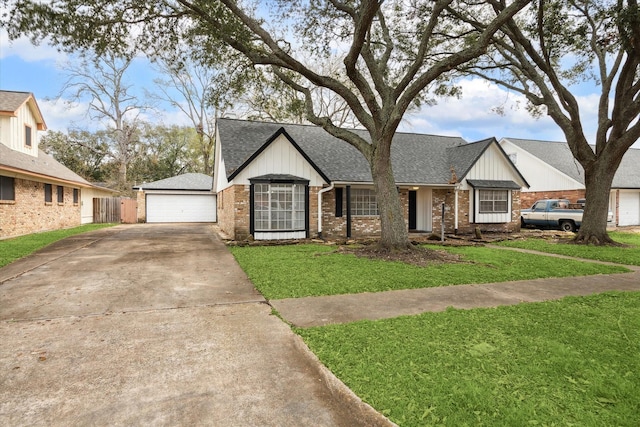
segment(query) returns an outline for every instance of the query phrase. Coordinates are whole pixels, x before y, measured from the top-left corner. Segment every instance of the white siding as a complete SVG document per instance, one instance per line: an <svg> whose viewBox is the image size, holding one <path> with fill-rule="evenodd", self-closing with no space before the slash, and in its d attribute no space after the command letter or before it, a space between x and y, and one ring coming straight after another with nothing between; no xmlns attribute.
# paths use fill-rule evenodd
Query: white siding
<svg viewBox="0 0 640 427"><path fill-rule="evenodd" d="M558 170L507 140L504 139L499 142L507 155L515 154L516 160L515 165L527 181L530 187L521 189L524 192L558 191L567 190L584 189L584 185Z"/></svg>
<svg viewBox="0 0 640 427"><path fill-rule="evenodd" d="M509 180L523 186L524 183L518 174L513 168L498 147L492 144L477 161L464 178L474 180ZM460 187L461 190L467 190L471 188L465 180Z"/></svg>
<svg viewBox="0 0 640 427"><path fill-rule="evenodd" d="M416 223L417 230L432 232L432 218L433 214L432 209L432 188L420 188L417 192L416 209L417 214Z"/></svg>
<svg viewBox="0 0 640 427"><path fill-rule="evenodd" d="M473 223L486 223L490 224L503 223L511 222L512 198L511 191L507 189L509 211L504 213L480 213L479 208L479 189L471 190L472 199L470 202L470 209L474 212Z"/></svg>
<svg viewBox="0 0 640 427"><path fill-rule="evenodd" d="M619 210L618 225L623 226L640 225L640 192L636 190L627 191L623 190L620 190L619 195Z"/></svg>
<svg viewBox="0 0 640 427"><path fill-rule="evenodd" d="M255 231L254 236L255 240L277 240L300 239L306 239L306 231L300 231L290 232L286 231L278 232L261 232Z"/></svg>
<svg viewBox="0 0 640 427"><path fill-rule="evenodd" d="M93 199L96 198L114 197L114 193L110 191L106 190L102 190L94 188L81 188L80 191L81 215L81 224L93 223Z"/></svg>
<svg viewBox="0 0 640 427"><path fill-rule="evenodd" d="M250 185L249 179L260 176L270 174L287 174L311 180L309 186L321 186L325 183L321 176L317 173L311 165L285 137L281 135L274 141L250 164L234 178L233 184Z"/></svg>
<svg viewBox="0 0 640 427"><path fill-rule="evenodd" d="M17 111L17 117L2 117L0 124L0 142L12 149L19 152L37 157L38 153L39 136L38 125L27 103L25 103ZM31 147L25 146L25 126L31 127Z"/></svg>

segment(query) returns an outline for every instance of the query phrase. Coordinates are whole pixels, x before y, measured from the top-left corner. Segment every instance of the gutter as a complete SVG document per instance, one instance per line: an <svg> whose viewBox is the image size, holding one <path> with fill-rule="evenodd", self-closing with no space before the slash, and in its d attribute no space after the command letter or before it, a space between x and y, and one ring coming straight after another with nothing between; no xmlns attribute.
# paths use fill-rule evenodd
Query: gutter
<svg viewBox="0 0 640 427"><path fill-rule="evenodd" d="M321 236L322 232L322 194L331 190L334 188L334 184L335 183L331 182L330 186L319 191L317 196L318 198L318 236Z"/></svg>

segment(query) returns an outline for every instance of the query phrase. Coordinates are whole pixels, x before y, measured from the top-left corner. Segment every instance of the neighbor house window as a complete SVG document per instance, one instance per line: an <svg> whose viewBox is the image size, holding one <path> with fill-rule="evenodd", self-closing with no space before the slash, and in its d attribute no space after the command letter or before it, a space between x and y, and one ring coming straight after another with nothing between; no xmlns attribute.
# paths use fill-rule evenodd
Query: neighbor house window
<svg viewBox="0 0 640 427"><path fill-rule="evenodd" d="M305 230L305 185L301 184L275 183L256 183L254 186L254 226L256 231L272 231Z"/></svg>
<svg viewBox="0 0 640 427"><path fill-rule="evenodd" d="M57 202L60 203L64 203L64 187L60 186L57 186Z"/></svg>
<svg viewBox="0 0 640 427"><path fill-rule="evenodd" d="M504 213L508 212L508 190L479 190L479 213Z"/></svg>
<svg viewBox="0 0 640 427"><path fill-rule="evenodd" d="M45 184L44 188L45 192L45 202L47 203L51 203L52 201L52 185L50 184Z"/></svg>
<svg viewBox="0 0 640 427"><path fill-rule="evenodd" d="M377 199L375 191L370 189L351 189L351 212L353 216L375 216L379 215Z"/></svg>
<svg viewBox="0 0 640 427"><path fill-rule="evenodd" d="M25 145L29 147L33 146L32 145L32 130L30 126L25 125Z"/></svg>
<svg viewBox="0 0 640 427"><path fill-rule="evenodd" d="M79 202L79 189L73 189L73 201L74 205L77 205Z"/></svg>
<svg viewBox="0 0 640 427"><path fill-rule="evenodd" d="M0 176L0 200L5 201L15 201L15 186L13 177Z"/></svg>

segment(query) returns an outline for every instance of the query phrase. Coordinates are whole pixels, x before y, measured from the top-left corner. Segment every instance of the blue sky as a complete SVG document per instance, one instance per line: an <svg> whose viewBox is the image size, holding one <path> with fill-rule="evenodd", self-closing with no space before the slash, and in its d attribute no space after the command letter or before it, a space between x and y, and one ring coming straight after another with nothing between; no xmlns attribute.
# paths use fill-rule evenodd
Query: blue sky
<svg viewBox="0 0 640 427"><path fill-rule="evenodd" d="M536 119L530 116L524 107L524 98L478 79L462 82L463 95L461 99L449 99L408 115L399 130L410 132L461 136L470 142L490 137L510 137L560 141L564 140L564 136L557 126L546 116ZM49 130L64 131L72 127L95 128L96 124L86 118L87 105L80 104L70 109L57 97L67 79L59 66L69 58L48 45L34 46L25 38L9 43L5 32L0 35L0 89L33 92L38 102ZM592 139L595 132L597 96L592 87L586 85L580 88L580 102L585 119L584 123L588 138ZM144 89L153 90L152 82L156 75L148 62L140 57L133 64L129 78L138 93L142 96ZM167 124L187 124L186 118L178 111L166 110L145 117L153 121L161 121ZM497 106L503 107L505 114L500 116L492 111Z"/></svg>

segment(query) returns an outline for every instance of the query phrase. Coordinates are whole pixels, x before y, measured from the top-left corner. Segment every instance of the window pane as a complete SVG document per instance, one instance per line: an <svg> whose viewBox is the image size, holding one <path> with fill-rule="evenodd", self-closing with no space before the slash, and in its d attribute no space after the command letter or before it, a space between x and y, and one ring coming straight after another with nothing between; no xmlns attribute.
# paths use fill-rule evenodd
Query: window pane
<svg viewBox="0 0 640 427"><path fill-rule="evenodd" d="M50 203L52 202L52 185L50 184L45 184L45 189L44 187L45 193L45 202Z"/></svg>
<svg viewBox="0 0 640 427"><path fill-rule="evenodd" d="M30 147L31 145L32 147L32 140L31 127L29 126L25 126L25 145Z"/></svg>
<svg viewBox="0 0 640 427"><path fill-rule="evenodd" d="M376 193L370 189L352 189L351 194L351 211L353 216L374 216L379 215Z"/></svg>
<svg viewBox="0 0 640 427"><path fill-rule="evenodd" d="M64 187L60 186L57 186L57 202L60 203L64 203Z"/></svg>
<svg viewBox="0 0 640 427"><path fill-rule="evenodd" d="M257 231L276 230L299 230L304 229L305 223L306 202L305 197L305 186L296 184L254 184L254 226Z"/></svg>
<svg viewBox="0 0 640 427"><path fill-rule="evenodd" d="M15 200L15 195L14 178L10 177L0 176L0 200Z"/></svg>
<svg viewBox="0 0 640 427"><path fill-rule="evenodd" d="M508 190L479 190L479 211L482 213L505 213L509 211L508 200Z"/></svg>

